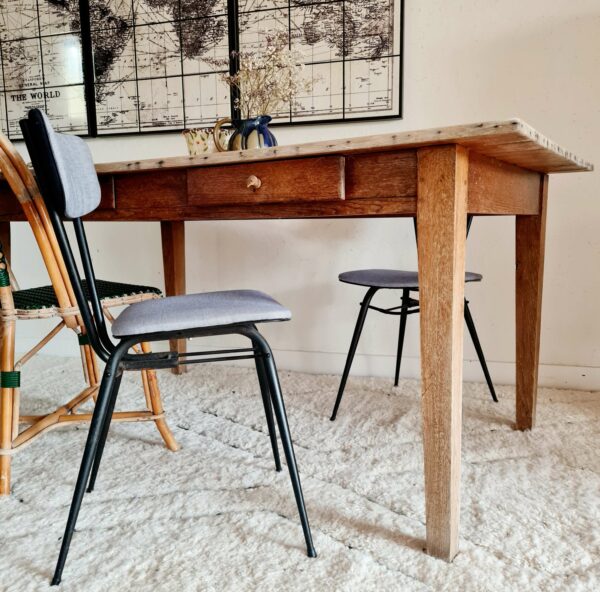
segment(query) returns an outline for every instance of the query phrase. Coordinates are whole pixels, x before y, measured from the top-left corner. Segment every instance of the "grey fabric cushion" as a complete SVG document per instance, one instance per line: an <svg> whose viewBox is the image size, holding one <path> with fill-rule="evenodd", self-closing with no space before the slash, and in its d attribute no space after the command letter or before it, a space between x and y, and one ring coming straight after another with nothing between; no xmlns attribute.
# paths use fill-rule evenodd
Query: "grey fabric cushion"
<svg viewBox="0 0 600 592"><path fill-rule="evenodd" d="M397 270L381 269L366 269L344 272L339 275L339 280L343 282L358 285L369 287L388 288L394 289L405 288L418 289L418 276L417 272ZM465 277L466 282L482 281L482 275L471 272L466 272Z"/></svg>
<svg viewBox="0 0 600 592"><path fill-rule="evenodd" d="M149 300L130 305L118 317L112 327L112 334L118 338L140 334L222 326L240 323L255 323L265 321L282 321L291 319L291 312L265 293L251 290L236 290L194 294Z"/></svg>
<svg viewBox="0 0 600 592"><path fill-rule="evenodd" d="M65 216L69 218L79 218L96 209L100 203L101 191L92 156L86 143L80 137L56 133L45 113L41 112L48 135L54 158L63 187L65 204Z"/></svg>

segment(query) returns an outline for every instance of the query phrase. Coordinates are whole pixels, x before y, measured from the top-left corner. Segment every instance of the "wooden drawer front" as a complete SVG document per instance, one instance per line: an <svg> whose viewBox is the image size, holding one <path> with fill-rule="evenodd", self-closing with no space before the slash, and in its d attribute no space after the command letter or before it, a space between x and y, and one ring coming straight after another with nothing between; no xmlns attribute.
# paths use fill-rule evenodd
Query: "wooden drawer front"
<svg viewBox="0 0 600 592"><path fill-rule="evenodd" d="M188 170L188 204L207 206L250 203L273 203L286 201L295 202L344 200L344 157L324 157L230 165L203 167Z"/></svg>
<svg viewBox="0 0 600 592"><path fill-rule="evenodd" d="M132 174L117 176L114 180L117 205L119 209L147 209L175 207L185 205L186 201L186 175L184 170L174 170Z"/></svg>
<svg viewBox="0 0 600 592"><path fill-rule="evenodd" d="M346 199L396 198L413 197L417 196L417 159L415 151L404 151L400 152L360 154L355 156L349 156L346 160Z"/></svg>

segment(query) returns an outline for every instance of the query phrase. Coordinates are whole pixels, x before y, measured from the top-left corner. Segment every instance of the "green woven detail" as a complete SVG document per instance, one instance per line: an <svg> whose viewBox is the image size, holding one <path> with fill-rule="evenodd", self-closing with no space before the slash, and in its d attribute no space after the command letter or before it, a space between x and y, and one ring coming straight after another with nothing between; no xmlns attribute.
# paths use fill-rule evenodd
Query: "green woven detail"
<svg viewBox="0 0 600 592"><path fill-rule="evenodd" d="M20 378L21 374L20 371L4 371L0 373L0 388L20 388Z"/></svg>
<svg viewBox="0 0 600 592"><path fill-rule="evenodd" d="M90 345L90 340L88 335L86 334L79 334L78 337L78 341L80 346Z"/></svg>
<svg viewBox="0 0 600 592"><path fill-rule="evenodd" d="M6 287L10 286L10 277L8 271L8 267L4 253L3 248L0 242L0 287Z"/></svg>
<svg viewBox="0 0 600 592"><path fill-rule="evenodd" d="M52 286L43 286L45 287L34 288L12 292L16 310L36 310L55 307L59 306ZM161 290L157 288L153 287L120 283L101 280L96 280L97 288L100 300L104 300L144 294L154 294L161 295ZM84 292L88 295L87 284L83 281Z"/></svg>
<svg viewBox="0 0 600 592"><path fill-rule="evenodd" d="M6 287L10 286L10 278L6 267L6 263L4 263L4 268L0 270L0 287ZM0 263L1 267L2 263Z"/></svg>

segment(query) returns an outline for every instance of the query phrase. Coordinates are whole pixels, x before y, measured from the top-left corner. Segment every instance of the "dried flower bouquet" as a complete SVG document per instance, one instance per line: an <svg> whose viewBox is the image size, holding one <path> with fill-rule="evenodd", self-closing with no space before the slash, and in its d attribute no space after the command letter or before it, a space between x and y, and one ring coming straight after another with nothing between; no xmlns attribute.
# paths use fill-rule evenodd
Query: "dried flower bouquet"
<svg viewBox="0 0 600 592"><path fill-rule="evenodd" d="M271 115L296 105L299 96L310 91L313 84L305 78L301 53L290 48L287 34L281 33L266 38L266 47L260 51L241 51L231 55L238 60L239 68L235 74L223 74L222 79L233 89L238 91L234 106L239 110L242 120L263 115Z"/></svg>

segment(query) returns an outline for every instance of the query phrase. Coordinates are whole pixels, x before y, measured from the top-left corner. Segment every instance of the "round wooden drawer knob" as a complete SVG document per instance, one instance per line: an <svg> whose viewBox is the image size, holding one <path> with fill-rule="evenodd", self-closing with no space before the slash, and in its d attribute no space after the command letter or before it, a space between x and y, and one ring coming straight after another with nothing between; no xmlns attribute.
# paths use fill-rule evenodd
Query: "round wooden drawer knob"
<svg viewBox="0 0 600 592"><path fill-rule="evenodd" d="M246 184L248 189L253 189L251 190L255 191L260 188L262 184L261 179L254 175L250 175L247 180Z"/></svg>

